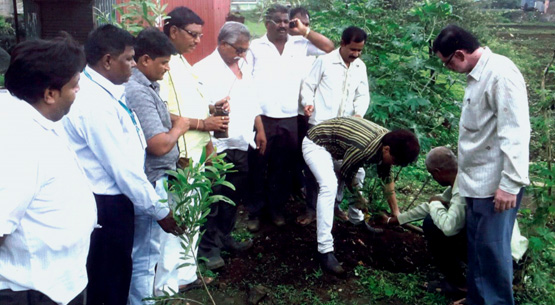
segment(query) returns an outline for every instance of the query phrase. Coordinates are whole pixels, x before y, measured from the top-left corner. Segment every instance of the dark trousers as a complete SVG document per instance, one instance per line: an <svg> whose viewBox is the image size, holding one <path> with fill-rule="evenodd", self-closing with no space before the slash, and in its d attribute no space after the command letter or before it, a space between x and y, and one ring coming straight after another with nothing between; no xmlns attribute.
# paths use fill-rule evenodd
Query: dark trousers
<svg viewBox="0 0 555 305"><path fill-rule="evenodd" d="M429 249L434 258L434 261L439 270L445 277L448 282L458 287L466 287L466 279L464 275L464 264L467 260L467 238L465 229L453 236L446 236L434 223L430 215L428 215L424 220L422 226L426 240L427 240Z"/></svg>
<svg viewBox="0 0 555 305"><path fill-rule="evenodd" d="M9 289L0 290L0 304L7 305L56 305L58 304L42 293L38 291L33 290L17 291L13 291ZM84 295L85 294L81 293L68 303L68 305L84 305Z"/></svg>
<svg viewBox="0 0 555 305"><path fill-rule="evenodd" d="M310 128L314 127L314 125L308 123L308 117L306 123L307 124L303 128L305 129L304 136L300 139L299 143L301 153L302 165L303 177L304 181L304 185L306 189L306 210L307 214L316 215L316 201L318 201L318 192L319 188L316 179L304 161L302 146L303 140L307 133ZM301 128L299 125L299 129Z"/></svg>
<svg viewBox="0 0 555 305"><path fill-rule="evenodd" d="M249 161L249 199L246 207L249 213L250 217L258 217L266 205L270 213L275 214L281 213L284 205L291 193L293 176L297 167L296 157L297 157L298 140L297 117L285 118L279 119L261 116L265 130L267 141L266 151L264 155L260 155L258 150L253 149L249 147L248 157Z"/></svg>
<svg viewBox="0 0 555 305"><path fill-rule="evenodd" d="M94 230L91 237L91 243L87 263L88 280L87 293L87 305L126 305L128 297L132 271L132 254L134 231L134 210L132 202L124 195L95 195L98 215L98 224L103 227Z"/></svg>
<svg viewBox="0 0 555 305"><path fill-rule="evenodd" d="M225 150L226 156L224 160L235 165L233 169L237 171L226 175L226 180L235 186L235 191L225 186L216 186L214 189L214 194L219 195L223 195L234 201L236 205L234 206L226 202L221 201L213 203L210 207L210 212L207 216L207 220L201 231L206 230L200 241L199 250L200 256L209 257L220 255L220 250L231 241L231 233L235 225L236 217L237 205L245 201L248 166L247 152L239 150Z"/></svg>
<svg viewBox="0 0 555 305"><path fill-rule="evenodd" d="M293 186L293 193L305 187L305 175L304 171L309 170L305 163L304 158L302 152L302 146L301 144L308 131L309 127L308 120L310 118L303 115L298 115L297 118L298 133L297 134L297 148L296 157L297 167L294 174L293 179L292 188Z"/></svg>
<svg viewBox="0 0 555 305"><path fill-rule="evenodd" d="M517 204L515 208L499 213L494 211L493 197L487 198L465 198L467 203L466 218L468 245L468 266L467 281L468 289L467 300L469 304L506 305L514 305L513 289L512 291L513 270L510 241L516 216L524 191L522 188L517 197Z"/></svg>

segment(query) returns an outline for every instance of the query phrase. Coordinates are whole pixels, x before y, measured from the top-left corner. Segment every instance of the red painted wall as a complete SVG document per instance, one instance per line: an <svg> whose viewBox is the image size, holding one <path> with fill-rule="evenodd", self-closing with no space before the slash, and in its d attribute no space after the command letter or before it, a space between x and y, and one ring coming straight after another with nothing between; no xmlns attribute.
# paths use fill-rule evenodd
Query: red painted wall
<svg viewBox="0 0 555 305"><path fill-rule="evenodd" d="M166 9L166 13L169 13L174 7L185 6L191 9L203 19L205 23L203 29L203 36L200 43L192 53L185 55L190 64L194 64L213 52L217 45L217 36L220 28L225 23L225 19L230 11L230 0L162 0L161 2L168 5ZM123 0L116 0L119 3Z"/></svg>
<svg viewBox="0 0 555 305"><path fill-rule="evenodd" d="M189 63L194 64L213 52L217 45L217 36L220 28L225 23L225 19L230 11L230 0L163 0L162 3L168 3L167 11L168 13L174 8L180 6L186 6L192 10L202 18L205 23L203 29L203 36L200 43L192 53L185 55L189 62Z"/></svg>

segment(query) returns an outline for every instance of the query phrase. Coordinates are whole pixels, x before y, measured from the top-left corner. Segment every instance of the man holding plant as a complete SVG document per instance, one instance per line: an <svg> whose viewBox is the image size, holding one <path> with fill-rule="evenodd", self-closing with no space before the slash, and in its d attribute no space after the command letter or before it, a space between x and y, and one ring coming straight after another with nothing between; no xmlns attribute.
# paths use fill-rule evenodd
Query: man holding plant
<svg viewBox="0 0 555 305"><path fill-rule="evenodd" d="M176 141L189 129L189 122L187 118L170 114L165 103L159 96L159 82L169 69L170 56L176 53L174 46L164 34L155 28L148 28L141 31L135 39L135 53L134 57L137 65L133 69L130 79L125 85L125 94L128 104L136 113L144 132L147 145L146 149L145 172L149 181L153 184L157 194L164 199L169 198L164 186L167 180L166 170L175 170L179 154ZM155 271L155 266L160 256L160 239L162 232L157 224L155 218L138 210L135 214L135 226L133 250L133 269L128 303L134 305L141 305L143 298L152 296Z"/></svg>

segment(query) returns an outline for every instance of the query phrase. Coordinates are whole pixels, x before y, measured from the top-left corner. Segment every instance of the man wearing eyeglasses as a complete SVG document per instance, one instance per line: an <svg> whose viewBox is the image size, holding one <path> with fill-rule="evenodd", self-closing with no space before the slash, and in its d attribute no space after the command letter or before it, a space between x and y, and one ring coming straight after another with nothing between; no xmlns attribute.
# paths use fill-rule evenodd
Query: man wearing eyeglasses
<svg viewBox="0 0 555 305"><path fill-rule="evenodd" d="M164 101L167 101L169 113L188 118L189 123L188 131L178 139L179 159L188 159L198 163L205 148L207 156L213 152L213 147L210 137L210 131L225 131L230 119L226 116L211 116L212 109L203 91L202 84L183 54L192 52L200 42L202 35L204 21L194 12L186 7L182 6L174 9L168 14L169 18L164 26L164 32L169 38L179 54L172 56L169 63L170 68L160 83L160 95ZM197 267L194 261L192 253L187 254L187 260L182 260L181 238L164 233L161 238L161 258L157 266L154 285L156 295L161 295L165 292L185 291L201 285L201 281L197 277L196 273ZM215 103L224 107L228 107L227 101L223 100ZM181 268L178 267L182 264L187 264ZM192 247L192 251L196 251L196 247Z"/></svg>
<svg viewBox="0 0 555 305"><path fill-rule="evenodd" d="M467 74L467 86L465 91L459 128L458 161L458 184L460 196L465 198L467 206L466 220L468 247L467 299L469 304L514 304L512 286L513 266L511 260L510 242L517 211L520 205L525 185L529 184L528 171L530 128L527 94L524 80L519 70L509 58L493 53L488 47L481 47L474 35L459 27L450 25L443 29L433 43L433 50L447 68L455 72Z"/></svg>
<svg viewBox="0 0 555 305"><path fill-rule="evenodd" d="M249 47L250 33L246 26L237 22L226 22L220 30L218 37L218 45L215 51L194 66L196 72L203 81L209 100L218 100L228 97L232 110L229 114L230 121L227 136L214 133L213 142L216 152L226 154L225 161L234 164L234 172L227 175L225 179L235 186L235 191L227 187L218 187L214 189L214 193L224 195L231 199L237 204L245 201L248 168L247 153L250 142L263 152L266 140L260 116L260 107L253 88L253 82L249 66L244 59ZM246 250L252 246L252 240L237 242L232 238L231 233L235 225L237 206L223 201L212 203L205 227L201 229L205 232L199 245L199 255L206 258L205 264L208 269L216 269L224 266L225 262L220 255L222 249L229 252ZM253 125L256 130L256 138L253 130Z"/></svg>
<svg viewBox="0 0 555 305"><path fill-rule="evenodd" d="M246 60L253 66L252 73L262 112L261 117L267 141L266 152L254 149L249 149L249 198L247 206L249 213L248 229L256 232L259 228L259 218L262 210L266 205L274 224L281 227L285 223L282 211L284 204L291 194L292 180L297 171L298 137L297 119L300 85L304 75L297 70L304 65L307 56L319 54L332 51L334 47L332 42L322 35L311 30L298 19L289 20L288 9L280 5L275 5L266 10L265 25L268 32L262 37L252 41Z"/></svg>

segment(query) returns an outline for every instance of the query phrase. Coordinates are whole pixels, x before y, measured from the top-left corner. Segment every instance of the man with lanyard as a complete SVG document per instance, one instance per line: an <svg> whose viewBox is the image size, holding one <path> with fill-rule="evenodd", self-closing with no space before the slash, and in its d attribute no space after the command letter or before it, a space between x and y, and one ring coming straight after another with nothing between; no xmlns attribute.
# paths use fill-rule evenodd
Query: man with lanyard
<svg viewBox="0 0 555 305"><path fill-rule="evenodd" d="M305 114L309 119L308 123L310 127L332 118L349 116L364 117L369 107L370 97L366 67L364 63L359 57L364 47L367 36L363 29L352 26L343 31L340 48L326 55L320 56L315 62L309 74L303 83L301 91L301 103L304 108ZM361 223L364 219L364 214L352 205L358 201L355 196L349 191L349 215L348 219L355 224ZM306 215L298 222L302 225L312 222L315 218L316 203L308 201ZM318 191L313 175L307 175L307 198L313 198ZM358 187L362 187L365 173L363 168L359 168L356 177ZM345 181L340 181L338 193L342 197ZM335 215L343 213L337 211L340 207L336 207Z"/></svg>
<svg viewBox="0 0 555 305"><path fill-rule="evenodd" d="M91 239L91 246L87 262L89 281L87 292L87 304L127 304L132 270L132 254L134 229L134 211L149 215L167 232L177 234L181 233L181 229L177 226L170 210L160 199L144 172L146 142L140 125L135 115L126 104L123 83L127 82L131 74L131 68L135 66L133 45L135 40L129 33L112 25L105 25L98 28L91 33L85 45L85 51L88 64L81 76L81 90L69 114L62 120L71 145L78 157L92 186L98 210L98 228L94 230Z"/></svg>
<svg viewBox="0 0 555 305"><path fill-rule="evenodd" d="M149 181L153 184L158 195L165 200L168 196L164 186L167 179L166 171L175 170L179 154L176 141L188 130L189 124L188 119L170 114L165 103L159 96L159 81L169 69L170 56L176 53L174 46L164 34L155 28L147 28L139 33L135 42L135 60L137 65L133 70L131 78L125 85L126 100L130 107L135 111L143 129L147 144L146 153L145 172ZM133 256L133 272L129 297L129 304L142 305L142 299L153 295L155 267L160 255L160 237L162 233L155 219L137 210L135 214L135 226Z"/></svg>
<svg viewBox="0 0 555 305"><path fill-rule="evenodd" d="M181 160L188 159L198 163L204 149L207 156L213 153L213 147L210 137L210 131L226 131L230 119L226 116L209 116L215 109L209 106L209 102L204 93L201 82L193 71L192 67L182 55L193 51L200 42L204 21L195 13L187 7L182 6L174 9L168 14L169 18L164 25L164 32L176 49L178 54L172 56L169 63L170 68L160 83L160 94L163 100L168 101L168 108L171 114L188 118L189 124L188 131L178 141L179 155ZM196 273L197 267L193 258L193 253L187 253L187 260L182 260L182 254L181 239L164 233L161 239L161 257L157 267L155 279L155 293L160 295L166 292L191 289L201 285L201 281L197 277ZM226 99L214 103L228 110L229 106ZM196 247L192 247L192 251L196 251ZM181 264L187 264L180 268Z"/></svg>
<svg viewBox="0 0 555 305"><path fill-rule="evenodd" d="M340 117L323 122L310 129L303 141L303 154L306 162L316 179L319 185L317 205L317 227L318 259L323 270L338 275L345 272L334 255L334 245L332 233L334 205L338 187L338 182L334 168L334 161L343 160L340 170L340 176L350 189L354 188L352 181L359 168L366 164L376 164L378 173L384 182L384 189L391 212L394 216L399 214L391 173L391 166L398 165L403 167L416 160L420 149L418 141L414 134L407 130L400 130L390 131L372 122L356 117Z"/></svg>
<svg viewBox="0 0 555 305"><path fill-rule="evenodd" d="M86 177L74 153L70 148L61 126L54 123L67 114L79 89L79 74L85 63L85 56L80 46L69 37L49 41L31 40L19 44L13 49L10 65L5 75L5 86L14 97L6 94L0 102L0 138L6 146L0 151L0 201L2 205L0 216L0 304L21 305L35 304L44 305L71 304L84 304L83 292L87 284L86 261L89 249L90 237L96 223L96 209L93 195Z"/></svg>
<svg viewBox="0 0 555 305"><path fill-rule="evenodd" d="M467 301L471 304L514 304L512 285L513 269L510 250L510 244L513 227L525 187L529 182L528 172L529 156L530 126L527 93L525 81L517 67L510 59L494 53L487 47L481 47L477 39L469 32L455 25L450 25L443 29L433 43L433 51L447 68L458 73L468 74L459 127L458 160L458 184L461 197L465 197L467 206L466 223L468 246Z"/></svg>
<svg viewBox="0 0 555 305"><path fill-rule="evenodd" d="M222 201L213 203L204 228L205 232L199 245L199 256L207 257L206 265L207 269L215 269L224 266L224 261L220 255L222 249L229 251L243 251L252 246L252 241L236 242L231 235L236 220L237 204L245 202L248 167L247 152L249 145L255 137L253 130L254 125L256 130L256 146L264 152L265 135L260 117L260 108L253 90L252 76L247 71L251 71L244 59L249 46L250 34L245 25L237 22L226 22L220 30L218 37L218 46L215 51L194 66L196 72L202 80L211 100L218 100L229 95L229 102L232 109L229 116L230 120L227 137L219 137L216 133L213 139L215 150L219 153L226 153L225 161L234 164L234 173L227 174L226 180L235 186L235 192L227 187L219 187L214 190L214 194L222 194L233 200L236 205L231 205Z"/></svg>
<svg viewBox="0 0 555 305"><path fill-rule="evenodd" d="M280 226L284 225L283 208L291 193L293 176L297 175L298 165L297 159L298 139L297 119L299 95L301 81L304 76L291 70L291 67L297 67L305 64L307 55L316 55L322 51L333 51L333 44L329 39L307 27L297 19L292 22L294 27L290 29L290 22L287 8L280 5L274 5L267 10L265 18L266 35L252 41L247 57L247 62L252 65L255 84L262 111L262 121L267 140L266 150L263 155L256 149L249 148L249 200L247 206L249 213L248 229L254 231L259 229L259 218L262 212L263 208L267 208L275 225ZM296 36L288 35L289 31Z"/></svg>

